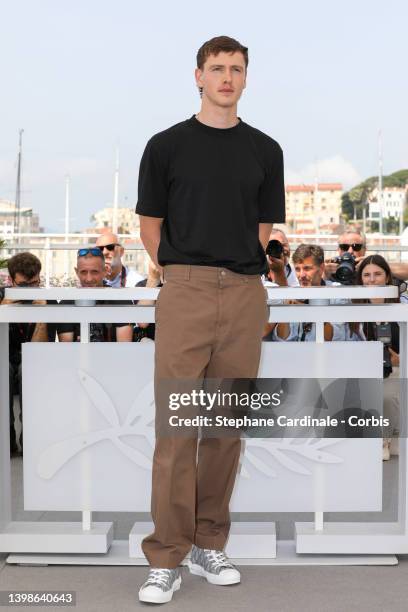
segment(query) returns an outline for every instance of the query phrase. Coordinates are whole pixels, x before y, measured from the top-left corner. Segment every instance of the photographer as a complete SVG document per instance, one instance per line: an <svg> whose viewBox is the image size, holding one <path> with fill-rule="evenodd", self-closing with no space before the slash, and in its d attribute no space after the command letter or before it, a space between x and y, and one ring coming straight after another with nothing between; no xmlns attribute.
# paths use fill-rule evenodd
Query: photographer
<svg viewBox="0 0 408 612"><path fill-rule="evenodd" d="M322 248L317 245L300 244L293 256L293 262L298 281L301 287L317 287L327 285L323 279L324 265L324 253ZM272 341L315 341L316 335L316 327L314 323L306 323L293 322L289 323L278 323L272 333ZM336 324L324 323L324 337L325 341L333 341L346 340L346 324ZM333 304L338 304L339 300L334 299L329 302ZM339 301L344 304L344 299Z"/></svg>
<svg viewBox="0 0 408 612"><path fill-rule="evenodd" d="M384 429L383 448L383 460L390 460L392 436L398 430L399 418L399 395L398 388L388 379L399 378L399 323L394 322L369 322L357 324L350 324L355 339L371 341L382 341L384 345L384 417L390 419L390 426ZM390 267L388 263L381 255L377 254L364 258L359 265L357 276L357 284L365 286L381 286L394 284ZM374 304L393 303L406 300L406 295L399 298L373 298L366 300L358 300L358 303L370 303Z"/></svg>
<svg viewBox="0 0 408 612"><path fill-rule="evenodd" d="M366 240L365 236L360 230L350 229L339 236L338 243L338 256L325 260L324 277L328 280L334 280L347 285L355 284L357 275L356 272L361 261L364 259L366 251Z"/></svg>
<svg viewBox="0 0 408 612"><path fill-rule="evenodd" d="M104 256L101 249L97 247L89 248L85 247L78 250L77 255L77 264L75 271L81 287L88 288L101 288L106 287L104 279L106 272ZM109 324L103 323L91 323L89 327L91 342L131 342L133 335L133 327L130 323L122 323ZM76 342L80 341L80 324L76 323L61 323L56 325L59 342ZM109 305L113 306L118 305L118 301L108 300L96 300L100 304ZM73 304L69 300L61 302L61 304ZM123 304L131 303L124 301Z"/></svg>
<svg viewBox="0 0 408 612"><path fill-rule="evenodd" d="M284 232L278 229L273 229L270 235L270 239L266 249L266 252L269 268L268 274L262 278L265 286L291 286L289 287L300 286L294 270L290 263L290 248L288 240ZM286 284L283 283L286 278Z"/></svg>
<svg viewBox="0 0 408 612"><path fill-rule="evenodd" d="M264 288L282 286L300 286L293 268L289 262L290 256L290 248L288 240L284 232L277 229L273 229L270 235L270 239L266 249L266 255L269 269L267 274L262 277ZM268 341L272 340L271 335L276 324L267 322L264 331L263 340ZM267 303L270 305L281 303L281 300L268 299Z"/></svg>
<svg viewBox="0 0 408 612"><path fill-rule="evenodd" d="M359 228L348 228L338 239L338 256L325 260L325 265L324 278L328 280L334 280L346 285L358 284L357 277L358 268L366 256L366 236ZM408 263L398 262L388 264L394 278L404 281L408 279Z"/></svg>
<svg viewBox="0 0 408 612"><path fill-rule="evenodd" d="M10 396L10 452L15 455L18 451L17 438L14 424L13 401L14 395L18 395L22 408L21 375L21 347L24 342L52 342L55 338L55 325L44 323L10 323L9 328L9 374ZM15 255L8 260L8 269L12 288L26 287L39 288L40 282L41 262L36 256L28 252L23 252ZM18 300L2 299L1 305L22 303ZM46 300L33 300L32 304L46 305ZM23 445L22 430L19 437L19 443L22 451Z"/></svg>

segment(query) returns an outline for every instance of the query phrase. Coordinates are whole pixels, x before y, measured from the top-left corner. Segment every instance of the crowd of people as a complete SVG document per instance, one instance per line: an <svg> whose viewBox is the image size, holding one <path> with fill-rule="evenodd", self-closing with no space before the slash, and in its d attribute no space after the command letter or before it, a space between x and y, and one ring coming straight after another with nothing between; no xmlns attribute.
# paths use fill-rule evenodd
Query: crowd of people
<svg viewBox="0 0 408 612"><path fill-rule="evenodd" d="M408 302L408 298L403 281L408 278L408 263L388 263L380 254L366 255L366 239L363 233L351 227L338 237L338 251L335 257L326 258L322 247L316 244L300 244L291 256L289 241L282 230L273 229L266 253L266 263L263 281L265 287L316 287L340 284L371 286L398 285L400 298L373 298L367 301L374 303L394 301ZM123 265L124 248L120 243L117 235L109 231L98 237L95 246L78 249L75 271L79 287L145 287L156 288L162 285L160 273L156 266L150 261L147 279ZM80 340L80 325L73 323L11 323L9 337L10 389L10 445L12 454L22 453L23 442L21 433L17 441L13 406L13 396L19 396L21 406L21 345L26 342L72 342ZM338 323L324 322L324 341L359 341L382 340L384 344L384 379L398 377L399 357L399 323ZM113 324L90 323L90 342L123 342L154 341L155 327L153 323L130 322ZM41 263L36 256L28 252L23 252L11 257L8 262L9 286L38 288L40 284ZM263 340L269 342L291 342L316 341L315 323L294 322L266 323ZM390 418L392 425L386 429L383 445L383 459L389 459L392 452L396 451L395 435L398 430L398 399L394 393L388 393L385 385L384 414ZM154 305L152 299L124 303L138 305ZM343 298L330 300L331 304L352 302ZM0 295L2 304L16 302ZM268 305L281 304L282 300L270 299ZM107 300L98 300L98 304L115 304ZM46 304L46 300L34 300L35 304ZM298 303L297 299L286 303Z"/></svg>

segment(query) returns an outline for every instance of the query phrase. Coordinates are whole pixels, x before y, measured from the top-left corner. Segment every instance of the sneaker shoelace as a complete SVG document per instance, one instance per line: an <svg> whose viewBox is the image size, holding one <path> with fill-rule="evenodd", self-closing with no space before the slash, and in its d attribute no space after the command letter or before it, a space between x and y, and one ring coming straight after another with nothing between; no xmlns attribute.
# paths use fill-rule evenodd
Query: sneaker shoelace
<svg viewBox="0 0 408 612"><path fill-rule="evenodd" d="M211 550L206 548L205 551L210 562L214 566L214 570L222 567L225 568L229 568L233 569L234 567L228 560L225 555L222 551Z"/></svg>
<svg viewBox="0 0 408 612"><path fill-rule="evenodd" d="M158 585L167 589L172 570L160 569L151 569L147 580L145 584L146 586L150 584Z"/></svg>

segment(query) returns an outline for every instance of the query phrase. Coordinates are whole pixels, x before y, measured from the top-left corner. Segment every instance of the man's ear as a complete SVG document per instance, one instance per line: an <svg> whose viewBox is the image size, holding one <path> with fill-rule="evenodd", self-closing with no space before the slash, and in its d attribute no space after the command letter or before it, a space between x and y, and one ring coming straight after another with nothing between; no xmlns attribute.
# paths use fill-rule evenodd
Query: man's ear
<svg viewBox="0 0 408 612"><path fill-rule="evenodd" d="M122 245L120 248L120 256L121 258L124 254L124 248Z"/></svg>
<svg viewBox="0 0 408 612"><path fill-rule="evenodd" d="M195 78L197 87L203 87L202 76L203 72L201 69L197 68L195 70Z"/></svg>
<svg viewBox="0 0 408 612"><path fill-rule="evenodd" d="M78 273L78 269L76 266L74 269L77 276L79 276Z"/></svg>

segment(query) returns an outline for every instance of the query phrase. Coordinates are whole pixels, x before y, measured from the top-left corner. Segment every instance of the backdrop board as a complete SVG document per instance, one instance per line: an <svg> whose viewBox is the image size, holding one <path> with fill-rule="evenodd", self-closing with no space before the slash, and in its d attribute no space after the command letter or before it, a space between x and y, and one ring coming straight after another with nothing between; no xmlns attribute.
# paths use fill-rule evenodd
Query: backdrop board
<svg viewBox="0 0 408 612"><path fill-rule="evenodd" d="M45 344L24 344L23 353L24 442L24 509L33 510L150 511L151 465L154 444L153 343L81 344L77 343ZM231 509L238 512L257 512L344 511L381 510L382 488L381 439L321 439L310 437L276 439L250 438L245 440L239 473L234 491ZM349 360L343 358L350 343L264 343L259 377L311 379L318 376L322 379L344 378L356 375ZM363 365L359 370L360 377L372 378L381 376L381 343L355 343L355 358ZM289 403L294 415L304 402L301 386ZM381 412L381 396L367 400L368 408ZM341 396L336 398L342 406Z"/></svg>

